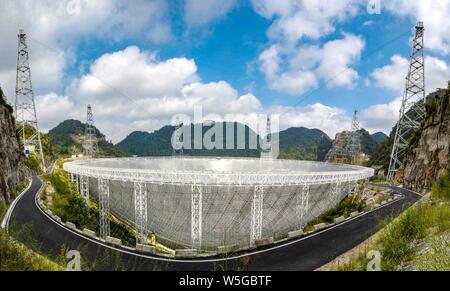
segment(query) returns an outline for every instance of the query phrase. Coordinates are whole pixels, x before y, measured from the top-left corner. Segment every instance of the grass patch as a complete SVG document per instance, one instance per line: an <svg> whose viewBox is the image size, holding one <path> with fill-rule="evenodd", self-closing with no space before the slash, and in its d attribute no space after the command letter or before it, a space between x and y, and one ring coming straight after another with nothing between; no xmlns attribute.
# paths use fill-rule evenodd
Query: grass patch
<svg viewBox="0 0 450 291"><path fill-rule="evenodd" d="M382 256L381 267L383 271L407 270L411 269L418 270L450 270L450 255L449 251L450 238L450 206L448 202L450 201L448 193L449 185L448 176L434 183L431 199L423 201L407 210L400 216L385 227L379 235L365 250L358 254L356 258L340 267L339 270L364 270L368 262L365 255L369 250L379 250ZM423 245L427 245L428 251L424 251Z"/></svg>
<svg viewBox="0 0 450 291"><path fill-rule="evenodd" d="M433 185L431 194L433 199L438 200L446 201L450 201L450 176L448 175L442 177Z"/></svg>
<svg viewBox="0 0 450 291"><path fill-rule="evenodd" d="M311 222L306 226L306 231L313 230L314 225L322 223L333 223L335 218L342 216L349 217L351 213L357 211L361 212L366 208L366 204L360 195L347 196L344 200L343 200L334 208L326 212Z"/></svg>
<svg viewBox="0 0 450 291"><path fill-rule="evenodd" d="M395 183L391 180L385 179L387 178L378 177L374 177L370 179L370 182L375 183L382 184L386 184L391 185Z"/></svg>
<svg viewBox="0 0 450 291"><path fill-rule="evenodd" d="M23 244L18 242L2 230L0 230L0 271L61 271L65 269L59 264L43 256L27 247Z"/></svg>
<svg viewBox="0 0 450 291"><path fill-rule="evenodd" d="M8 208L5 202L1 201L0 202L0 221L2 220L7 211L7 207Z"/></svg>
<svg viewBox="0 0 450 291"><path fill-rule="evenodd" d="M96 232L98 236L100 231L99 220L99 208L95 201L91 200L88 206L79 193L76 192L70 180L69 176L62 168L63 161L58 161L53 172L49 175L43 177L45 181L49 182L52 188L51 192L47 187L44 192L43 200L53 213L61 218L65 222L72 222L80 229L86 228ZM133 230L115 217L111 216L110 223L111 235L121 239L123 244L127 246L135 246L136 242L135 236Z"/></svg>
<svg viewBox="0 0 450 291"><path fill-rule="evenodd" d="M29 183L29 179L27 178L25 182L19 183L13 191L11 191L11 199L13 200L17 198L23 191L28 185Z"/></svg>

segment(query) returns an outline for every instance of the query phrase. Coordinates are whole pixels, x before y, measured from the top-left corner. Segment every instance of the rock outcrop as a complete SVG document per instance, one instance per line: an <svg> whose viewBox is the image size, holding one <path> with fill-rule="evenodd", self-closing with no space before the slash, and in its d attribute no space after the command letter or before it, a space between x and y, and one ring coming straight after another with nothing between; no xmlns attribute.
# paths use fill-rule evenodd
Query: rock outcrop
<svg viewBox="0 0 450 291"><path fill-rule="evenodd" d="M18 140L12 114L12 108L6 104L3 94L0 87L0 201L9 203L11 199L11 193L16 187L20 183L24 181L28 172L24 163L24 159Z"/></svg>
<svg viewBox="0 0 450 291"><path fill-rule="evenodd" d="M427 115L423 123L423 127L415 133L411 140L406 157L404 165L404 174L403 181L405 187L421 192L426 191L431 189L433 182L450 172L450 83L449 89L444 90L433 98L427 101Z"/></svg>

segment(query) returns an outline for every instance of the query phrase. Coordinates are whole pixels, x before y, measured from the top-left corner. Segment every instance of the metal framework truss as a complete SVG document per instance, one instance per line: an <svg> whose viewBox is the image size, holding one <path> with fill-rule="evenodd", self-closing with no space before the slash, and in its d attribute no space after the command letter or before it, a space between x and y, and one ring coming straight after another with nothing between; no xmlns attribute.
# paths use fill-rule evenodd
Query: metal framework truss
<svg viewBox="0 0 450 291"><path fill-rule="evenodd" d="M199 185L192 185L191 204L191 229L192 247L195 249L200 249L202 241L202 187Z"/></svg>
<svg viewBox="0 0 450 291"><path fill-rule="evenodd" d="M395 176L402 164L405 153L408 147L408 140L415 130L420 127L426 113L425 76L424 40L424 26L422 22L418 22L416 26L416 33L413 42L413 51L411 57L409 71L406 80L406 88L400 111L400 117L397 126L395 138L391 155L391 159L388 174L388 179L394 180Z"/></svg>
<svg viewBox="0 0 450 291"><path fill-rule="evenodd" d="M110 212L109 193L110 189L109 188L109 181L100 177L98 180L99 203L100 237L104 239L108 236L110 236L110 223L109 216Z"/></svg>
<svg viewBox="0 0 450 291"><path fill-rule="evenodd" d="M360 137L360 125L358 117L358 111L356 110L355 109L352 121L352 130L347 146L348 156L350 160L351 163L353 159L353 158L358 156L359 155L360 155L361 148Z"/></svg>
<svg viewBox="0 0 450 291"><path fill-rule="evenodd" d="M238 165L237 171L230 171L222 166L229 163L220 159L186 158L175 159L171 158L154 158L81 160L64 164L64 169L70 173L72 181L80 185L83 194L88 186L87 177L91 183L97 179L99 185L90 190L90 195L98 199L100 212L100 234L103 239L110 234L110 213L136 229L138 243L148 242L150 232L154 232L162 239L172 242L177 246L205 250L215 250L218 246L237 245L243 248L255 245L256 241L266 238L266 234L277 240L286 236L285 230L301 229L309 222L337 204L344 194L348 194L359 178L371 177L373 170L350 165L338 165L323 163L251 159L234 159L230 162ZM202 165L206 160L208 166L221 166L220 171L202 170ZM186 171L188 165L184 159L195 159L194 170ZM262 169L265 165L274 166L273 170ZM257 183L265 180L267 184Z"/></svg>
<svg viewBox="0 0 450 291"><path fill-rule="evenodd" d="M63 165L64 170L70 173L111 180L127 182L133 182L138 181L148 183L165 183L185 185L221 185L244 186L262 185L269 186L300 185L308 184L311 185L319 185L360 180L368 178L375 174L373 169L350 165L334 165L317 162L301 161L289 161L275 160L270 162L284 163L288 165L293 163L300 168L327 167L327 170L305 172L303 171L287 173L286 172L280 173L275 170L270 172L253 172L249 171L234 173L216 173L212 175L210 171L159 170L139 169L131 170L128 168L120 168L121 163L129 163L133 161L145 161L148 163L164 163L166 160L173 161L173 158L126 158L122 159L108 159L109 164L117 162L117 167L113 167L95 166L95 160L79 161L67 163ZM256 159L241 159L250 161ZM183 159L191 159L184 156Z"/></svg>
<svg viewBox="0 0 450 291"><path fill-rule="evenodd" d="M75 187L76 192L79 193L80 191L79 182L79 178L78 180L79 175L72 173L71 174L71 181L72 183Z"/></svg>
<svg viewBox="0 0 450 291"><path fill-rule="evenodd" d="M96 134L96 131L94 127L94 122L92 109L91 105L87 105L87 117L85 133L85 140L83 145L85 154L88 156L95 156L98 152L98 146Z"/></svg>
<svg viewBox="0 0 450 291"><path fill-rule="evenodd" d="M88 203L89 199L89 177L85 176L80 176L80 193L83 199Z"/></svg>
<svg viewBox="0 0 450 291"><path fill-rule="evenodd" d="M337 182L337 183L332 184L331 191L331 195L333 201L334 199L336 202L341 194L341 182Z"/></svg>
<svg viewBox="0 0 450 291"><path fill-rule="evenodd" d="M297 193L296 200L296 208L298 223L298 229L301 229L306 225L305 218L308 211L309 205L310 185L308 184L303 184L301 192Z"/></svg>
<svg viewBox="0 0 450 291"><path fill-rule="evenodd" d="M352 195L356 193L358 184L357 185L357 181L351 181L349 182L348 183L348 188L349 186L348 191L349 195Z"/></svg>
<svg viewBox="0 0 450 291"><path fill-rule="evenodd" d="M148 217L147 208L147 195L148 193L145 184L140 182L134 182L134 191L135 213L135 228L137 232L137 238L136 242L142 244L147 244L147 221Z"/></svg>
<svg viewBox="0 0 450 291"><path fill-rule="evenodd" d="M254 187L254 193L252 202L251 213L251 222L250 245L254 245L255 241L262 239L262 230L263 214L264 186L258 185Z"/></svg>
<svg viewBox="0 0 450 291"><path fill-rule="evenodd" d="M36 152L42 164L42 168L45 170L45 162L37 118L34 91L32 85L28 48L26 41L26 35L24 31L20 29L18 36L18 51L17 64L16 87L15 93L16 97L15 102L15 118L20 136L26 155L27 155L31 152Z"/></svg>

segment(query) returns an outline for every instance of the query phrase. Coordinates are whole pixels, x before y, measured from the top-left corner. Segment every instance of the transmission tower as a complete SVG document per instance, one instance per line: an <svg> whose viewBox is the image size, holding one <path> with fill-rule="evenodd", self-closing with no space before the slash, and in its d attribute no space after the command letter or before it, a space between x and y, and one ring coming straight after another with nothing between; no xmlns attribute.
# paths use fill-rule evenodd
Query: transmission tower
<svg viewBox="0 0 450 291"><path fill-rule="evenodd" d="M415 130L420 127L426 113L425 105L426 101L425 88L425 70L424 47L424 27L423 22L418 22L416 26L416 31L413 44L412 54L410 60L410 65L408 74L406 78L406 89L404 94L400 111L400 117L397 126L395 138L393 146L388 174L388 179L393 180L399 168L401 167L405 152L408 146L408 140Z"/></svg>
<svg viewBox="0 0 450 291"><path fill-rule="evenodd" d="M85 138L84 147L85 155L90 156L95 156L98 152L98 146L97 142L96 131L94 127L94 123L92 109L91 105L87 105L87 119L85 133Z"/></svg>
<svg viewBox="0 0 450 291"><path fill-rule="evenodd" d="M350 159L351 162L355 157L359 156L361 147L360 138L360 125L358 117L358 112L359 111L355 110L353 115L352 124L352 129L348 142L347 146L348 156Z"/></svg>
<svg viewBox="0 0 450 291"><path fill-rule="evenodd" d="M33 152L37 153L42 164L42 168L45 170L45 163L41 139L36 112L34 92L32 86L30 65L29 64L29 58L28 47L26 41L26 33L21 29L18 35L18 52L17 63L15 111L15 118L18 126L18 130L21 138L26 156Z"/></svg>

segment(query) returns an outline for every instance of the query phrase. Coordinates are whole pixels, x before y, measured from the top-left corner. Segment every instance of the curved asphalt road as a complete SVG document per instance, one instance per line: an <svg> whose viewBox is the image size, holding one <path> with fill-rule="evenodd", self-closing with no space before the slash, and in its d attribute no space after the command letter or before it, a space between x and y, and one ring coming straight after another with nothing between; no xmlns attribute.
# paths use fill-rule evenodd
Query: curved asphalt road
<svg viewBox="0 0 450 291"><path fill-rule="evenodd" d="M41 250L52 257L60 255L62 248L79 250L83 258L92 264L91 268L98 270L112 270L117 268L131 270L205 270L209 271L218 270L240 270L244 269L258 271L281 270L314 270L361 243L379 230L380 221L388 217L394 217L398 215L420 198L418 194L401 188L391 187L395 192L405 195L403 199L398 200L374 211L350 220L344 223L302 239L286 242L264 250L260 250L226 260L214 261L210 260L196 261L171 261L149 256L140 256L123 249L118 251L104 245L100 245L88 238L79 235L57 224L40 210L37 205L35 199L37 193L43 184L37 177L33 177L31 186L20 199L16 205L10 219L10 230L28 224L32 225L34 239L39 243Z"/></svg>

